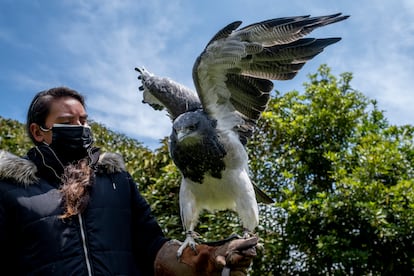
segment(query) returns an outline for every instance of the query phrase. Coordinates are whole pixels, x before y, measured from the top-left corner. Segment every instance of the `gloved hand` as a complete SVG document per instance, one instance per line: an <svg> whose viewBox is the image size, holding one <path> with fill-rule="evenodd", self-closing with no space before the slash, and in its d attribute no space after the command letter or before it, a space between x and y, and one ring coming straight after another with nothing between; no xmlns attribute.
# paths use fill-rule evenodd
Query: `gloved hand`
<svg viewBox="0 0 414 276"><path fill-rule="evenodd" d="M247 269L251 266L252 260L256 255L256 249L258 241L258 237L253 237L246 239L241 238L229 241L221 245L215 246L204 244L198 244L196 247L197 253L187 246L179 260L176 255L181 242L173 239L162 246L157 255L155 262L155 275L171 276L176 275L182 276L199 275L221 275L242 276L247 275Z"/></svg>

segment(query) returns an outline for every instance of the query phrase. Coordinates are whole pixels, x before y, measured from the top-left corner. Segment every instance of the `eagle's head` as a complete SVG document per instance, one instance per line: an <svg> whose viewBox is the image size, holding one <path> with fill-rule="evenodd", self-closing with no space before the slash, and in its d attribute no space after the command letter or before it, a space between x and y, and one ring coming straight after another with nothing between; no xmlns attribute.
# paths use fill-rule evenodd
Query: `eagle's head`
<svg viewBox="0 0 414 276"><path fill-rule="evenodd" d="M174 120L170 139L175 142L181 144L191 144L200 143L211 135L215 136L216 121L209 118L209 117L204 111L199 110L183 113Z"/></svg>

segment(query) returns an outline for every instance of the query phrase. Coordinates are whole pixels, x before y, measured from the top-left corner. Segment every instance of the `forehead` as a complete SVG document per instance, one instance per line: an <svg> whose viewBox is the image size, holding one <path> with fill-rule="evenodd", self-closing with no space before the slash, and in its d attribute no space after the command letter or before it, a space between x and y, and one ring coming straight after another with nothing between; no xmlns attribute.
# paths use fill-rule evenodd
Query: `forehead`
<svg viewBox="0 0 414 276"><path fill-rule="evenodd" d="M205 122L207 119L207 118L203 113L197 112L186 112L177 117L173 124L173 127L179 128L182 127L186 127L197 124L201 122Z"/></svg>
<svg viewBox="0 0 414 276"><path fill-rule="evenodd" d="M48 117L50 119L54 119L62 117L84 116L86 116L86 111L83 106L77 99L70 97L63 97L54 100L51 102L50 111Z"/></svg>

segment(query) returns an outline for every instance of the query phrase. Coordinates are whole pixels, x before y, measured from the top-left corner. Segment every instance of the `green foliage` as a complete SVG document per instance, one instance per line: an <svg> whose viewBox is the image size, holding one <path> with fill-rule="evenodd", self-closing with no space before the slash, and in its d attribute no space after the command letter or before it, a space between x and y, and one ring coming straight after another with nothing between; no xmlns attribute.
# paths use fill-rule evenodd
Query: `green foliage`
<svg viewBox="0 0 414 276"><path fill-rule="evenodd" d="M414 268L414 213L413 209L414 199L413 188L414 180L414 126L390 126L374 101L370 101L350 87L351 73L342 74L340 80L331 75L328 67L322 65L317 74L311 75L303 94L293 91L282 96L278 94L272 99L268 110L259 123L259 129L249 145L252 171L255 181L272 194L277 200L276 208L284 210L284 214L279 216L270 215L263 218L262 222L275 221L278 226L273 233L263 232L265 245L272 244L271 248L267 248L261 263L255 262L254 275L262 275L271 271L284 275L378 275L408 275Z"/></svg>
<svg viewBox="0 0 414 276"><path fill-rule="evenodd" d="M391 126L373 101L351 87L352 74L344 73L339 78L332 76L327 66L321 66L317 73L309 76L309 82L304 85L305 91L301 93L294 91L283 94L276 92L262 118L248 146L252 179L277 201L273 206L260 205L260 225L257 230L264 248L255 259L250 275L412 275L414 263L414 126ZM141 192L150 204L161 226L168 236L182 240L184 236L179 214L178 197L180 175L169 156L166 138L162 140L158 149L152 152L135 140L109 130L103 126L93 122L92 126L97 145L105 151L119 152L124 156L128 170L137 182ZM222 211L214 214L203 213L196 229L205 240L217 240L242 231L238 217L231 211ZM24 126L15 121L0 118L0 148L23 156L31 144L26 137Z"/></svg>
<svg viewBox="0 0 414 276"><path fill-rule="evenodd" d="M154 170L153 163L153 153L139 142L134 139L129 138L124 135L112 131L108 129L103 125L92 121L93 122L89 122L93 132L95 141L95 146L99 147L104 152L106 151L119 153L123 156L128 170L135 180L140 183L139 187L143 189L151 180L151 176Z"/></svg>
<svg viewBox="0 0 414 276"><path fill-rule="evenodd" d="M6 150L20 156L25 154L30 147L30 140L27 135L24 125L15 120L7 119L0 117L0 149Z"/></svg>

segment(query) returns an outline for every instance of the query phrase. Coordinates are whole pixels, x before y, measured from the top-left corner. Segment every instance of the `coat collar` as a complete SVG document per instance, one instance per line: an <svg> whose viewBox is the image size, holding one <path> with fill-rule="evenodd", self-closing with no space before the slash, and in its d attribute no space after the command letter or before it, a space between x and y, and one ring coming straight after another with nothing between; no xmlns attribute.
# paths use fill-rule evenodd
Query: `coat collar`
<svg viewBox="0 0 414 276"><path fill-rule="evenodd" d="M38 170L35 164L31 161L25 158L19 157L13 154L3 150L0 150L0 180L9 180L20 185L26 186L31 185L37 183L39 179L36 174ZM126 169L124 161L121 155L114 153L109 152L105 152L100 155L97 165L97 171L104 173L113 173L125 171Z"/></svg>

